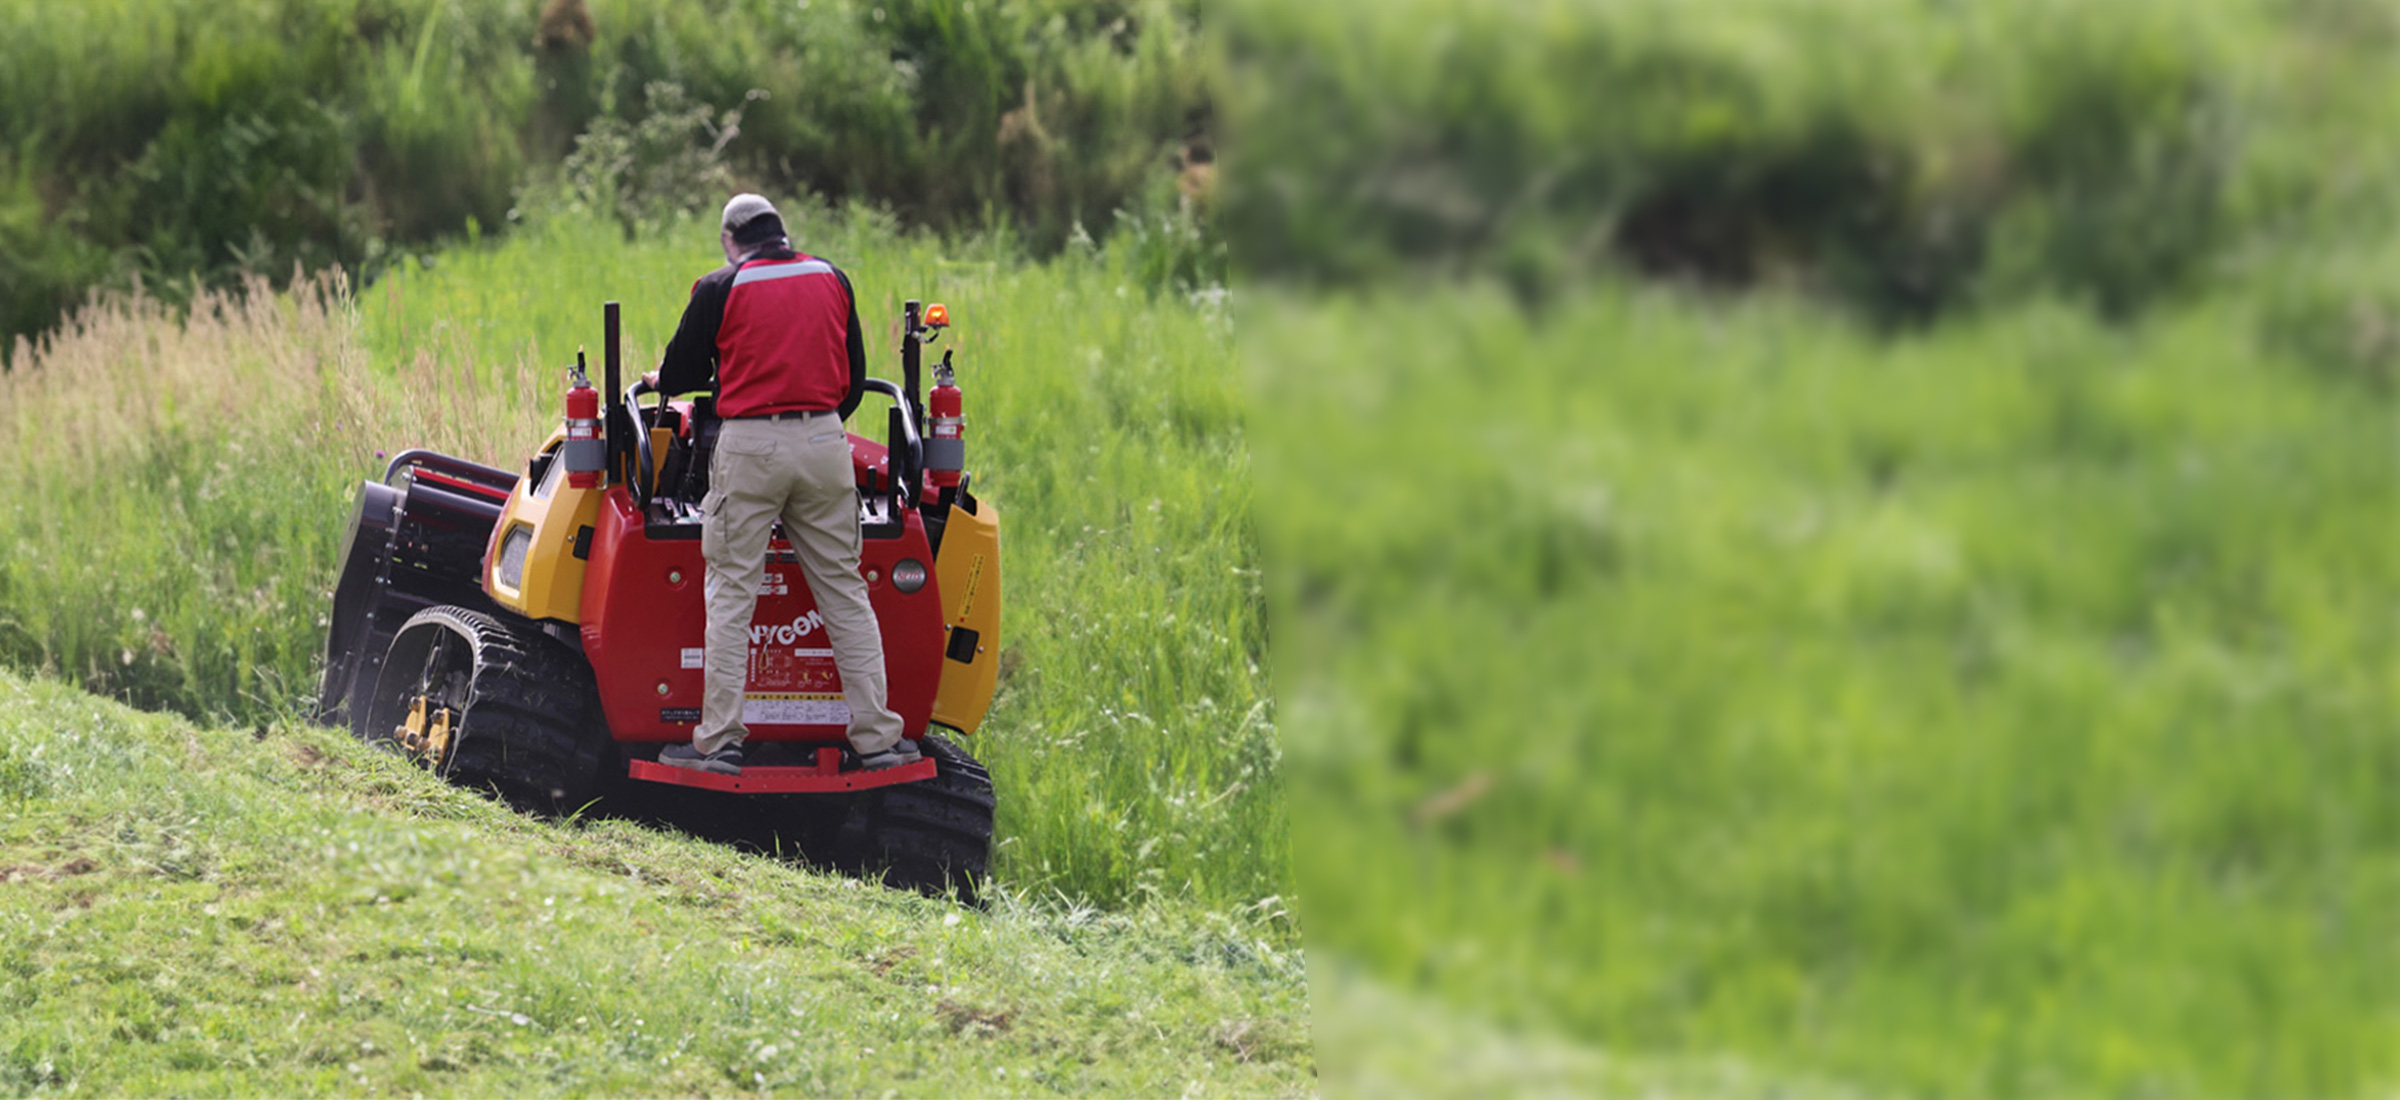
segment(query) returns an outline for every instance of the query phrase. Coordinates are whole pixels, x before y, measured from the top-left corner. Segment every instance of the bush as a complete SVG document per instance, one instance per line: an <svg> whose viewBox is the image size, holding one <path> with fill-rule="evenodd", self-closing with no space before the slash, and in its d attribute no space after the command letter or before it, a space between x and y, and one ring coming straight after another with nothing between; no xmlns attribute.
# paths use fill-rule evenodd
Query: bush
<svg viewBox="0 0 2400 1100"><path fill-rule="evenodd" d="M124 0L69 5L0 0L12 36L0 43L0 272L9 275L0 339L42 331L94 284L140 275L153 292L176 302L251 274L338 264L368 279L413 247L509 221L517 194L551 179L587 137L568 187L588 190L603 177L629 185L607 200L627 222L716 204L730 185L887 205L908 224L946 231L1000 225L1038 251L1063 247L1078 223L1101 228L1179 170L1186 146L1205 146L1208 111L1195 7L1170 2L845 5L733 0L707 6L636 0L239 0L207 6ZM688 135L707 133L698 160Z"/></svg>
<svg viewBox="0 0 2400 1100"><path fill-rule="evenodd" d="M657 81L644 90L652 111L637 124L612 116L600 117L577 140L561 169L565 195L573 202L615 218L628 234L707 204L711 197L728 193L734 183L723 150L739 133L743 110L740 106L720 113L703 104L690 103L678 85Z"/></svg>

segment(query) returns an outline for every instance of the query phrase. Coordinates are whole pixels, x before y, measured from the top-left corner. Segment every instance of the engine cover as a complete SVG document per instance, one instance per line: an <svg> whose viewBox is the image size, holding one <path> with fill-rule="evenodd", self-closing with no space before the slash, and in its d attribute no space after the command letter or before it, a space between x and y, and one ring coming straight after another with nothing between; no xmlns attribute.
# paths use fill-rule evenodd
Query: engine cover
<svg viewBox="0 0 2400 1100"><path fill-rule="evenodd" d="M688 741L699 719L703 688L701 657L706 622L704 562L697 537L652 537L627 488L607 489L595 520L579 615L584 649L595 674L611 733L620 742ZM743 720L752 741L841 741L847 733L848 712L823 622L788 543L778 537L769 544L764 587L750 625L749 676ZM942 670L945 629L939 583L927 573L933 557L920 516L906 509L897 537L865 539L861 562L884 645L889 706L901 716L910 737L924 733ZM899 574L914 590L895 583L895 567L917 563Z"/></svg>

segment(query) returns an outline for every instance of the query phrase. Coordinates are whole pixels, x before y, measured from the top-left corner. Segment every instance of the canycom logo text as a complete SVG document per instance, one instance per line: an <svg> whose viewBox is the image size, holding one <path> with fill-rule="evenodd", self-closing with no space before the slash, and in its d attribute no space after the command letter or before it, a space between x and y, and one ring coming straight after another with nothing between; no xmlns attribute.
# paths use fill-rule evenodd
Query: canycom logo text
<svg viewBox="0 0 2400 1100"><path fill-rule="evenodd" d="M750 629L750 640L753 645L790 645L823 626L823 620L817 611L813 610L787 624L775 625L753 625Z"/></svg>

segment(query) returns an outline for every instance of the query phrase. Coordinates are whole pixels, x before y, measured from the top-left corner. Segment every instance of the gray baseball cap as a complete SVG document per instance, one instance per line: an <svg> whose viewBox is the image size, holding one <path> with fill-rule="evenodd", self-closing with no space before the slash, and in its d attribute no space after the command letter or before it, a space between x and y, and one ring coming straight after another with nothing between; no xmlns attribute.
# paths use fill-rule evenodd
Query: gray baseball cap
<svg viewBox="0 0 2400 1100"><path fill-rule="evenodd" d="M735 230L761 216L776 216L780 222L778 210L765 198L752 192L735 195L724 207L721 223L723 230Z"/></svg>

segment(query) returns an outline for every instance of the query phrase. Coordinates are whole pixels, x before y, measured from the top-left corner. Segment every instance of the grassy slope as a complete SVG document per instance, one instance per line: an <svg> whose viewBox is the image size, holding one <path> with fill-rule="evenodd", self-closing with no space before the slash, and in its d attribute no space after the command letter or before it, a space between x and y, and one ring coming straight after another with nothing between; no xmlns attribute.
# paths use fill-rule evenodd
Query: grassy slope
<svg viewBox="0 0 2400 1100"><path fill-rule="evenodd" d="M619 823L576 827L537 823L324 730L211 730L0 671L0 1084L19 1095L791 1094L1034 1095L1294 1094L1314 1088L1298 957L1230 923L1153 910L1132 918L1029 908L1006 898L990 914L958 909Z"/></svg>
<svg viewBox="0 0 2400 1100"><path fill-rule="evenodd" d="M1746 1061L1906 1095L2359 1095L2400 1080L2400 739L2391 392L2370 377L2320 370L2260 348L2240 302L2183 311L2128 331L2042 308L1885 343L1785 304L1698 305L1667 295L1606 291L1532 319L1485 293L1330 304L1306 314L1245 314L1270 410L1256 432L1269 561L1290 567L1275 614L1301 890L1313 951L1521 1027L1558 1031L1623 1057ZM1383 1028L1326 1024L1328 1075L1395 1052Z"/></svg>

